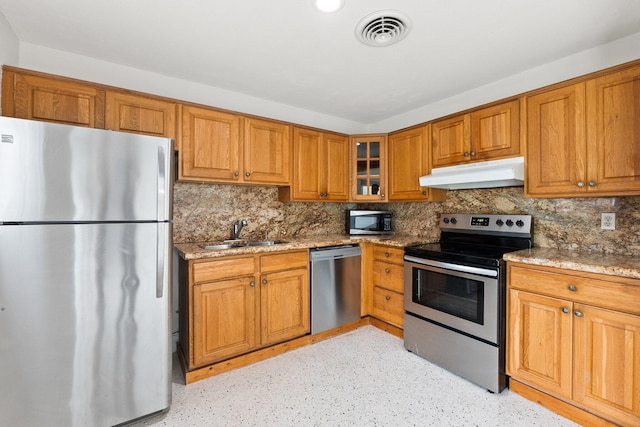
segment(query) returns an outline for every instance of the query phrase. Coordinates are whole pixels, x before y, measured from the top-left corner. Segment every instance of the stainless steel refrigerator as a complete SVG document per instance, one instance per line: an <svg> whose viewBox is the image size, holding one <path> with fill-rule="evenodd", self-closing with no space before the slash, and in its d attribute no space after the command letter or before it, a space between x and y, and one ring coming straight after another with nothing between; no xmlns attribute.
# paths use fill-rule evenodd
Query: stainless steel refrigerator
<svg viewBox="0 0 640 427"><path fill-rule="evenodd" d="M168 409L171 402L171 357L172 167L173 143L170 139L0 117L0 375L0 426L110 426Z"/></svg>

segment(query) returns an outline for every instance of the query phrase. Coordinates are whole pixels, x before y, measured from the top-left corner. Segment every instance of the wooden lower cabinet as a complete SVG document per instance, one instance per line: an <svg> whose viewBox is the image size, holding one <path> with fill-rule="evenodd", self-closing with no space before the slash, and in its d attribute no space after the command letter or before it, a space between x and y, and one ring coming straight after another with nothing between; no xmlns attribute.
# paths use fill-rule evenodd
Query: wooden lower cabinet
<svg viewBox="0 0 640 427"><path fill-rule="evenodd" d="M310 333L310 293L307 249L274 254L237 256L187 261L180 260L179 270L180 282L180 347L189 370L195 369Z"/></svg>
<svg viewBox="0 0 640 427"><path fill-rule="evenodd" d="M393 247L375 244L372 248L371 283L368 284L372 293L372 301L371 314L375 317L388 323L403 329L404 319L404 252L403 248Z"/></svg>
<svg viewBox="0 0 640 427"><path fill-rule="evenodd" d="M513 379L614 423L625 426L640 425L640 307L637 303L640 297L640 280L628 279L551 268L509 263L508 271L509 283L507 354L507 372Z"/></svg>

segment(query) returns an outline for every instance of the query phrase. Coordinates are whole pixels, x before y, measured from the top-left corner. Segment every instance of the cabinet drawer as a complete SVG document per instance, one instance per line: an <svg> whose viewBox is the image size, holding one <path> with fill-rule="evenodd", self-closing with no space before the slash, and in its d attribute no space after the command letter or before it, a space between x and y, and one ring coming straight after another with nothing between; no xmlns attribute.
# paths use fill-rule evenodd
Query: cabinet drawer
<svg viewBox="0 0 640 427"><path fill-rule="evenodd" d="M403 265L404 249L402 248L396 248L374 245L373 248L373 259L378 260L394 263L399 265Z"/></svg>
<svg viewBox="0 0 640 427"><path fill-rule="evenodd" d="M215 260L210 260L203 262L193 262L192 267L193 283L200 283L218 280L227 278L254 275L255 269L255 258L253 256L244 258L226 258Z"/></svg>
<svg viewBox="0 0 640 427"><path fill-rule="evenodd" d="M374 285L373 298L373 316L396 326L403 327L404 308L403 307L403 295Z"/></svg>
<svg viewBox="0 0 640 427"><path fill-rule="evenodd" d="M308 250L302 250L300 251L262 255L260 258L260 269L262 273L300 268L307 268L309 259Z"/></svg>
<svg viewBox="0 0 640 427"><path fill-rule="evenodd" d="M404 270L403 266L379 261L374 261L373 266L373 282L374 286L378 286L401 293L404 293Z"/></svg>
<svg viewBox="0 0 640 427"><path fill-rule="evenodd" d="M546 267L540 268L518 265L509 265L509 286L545 295L600 307L623 311L634 314L640 314L640 307L636 301L640 301L640 281L636 280L563 270Z"/></svg>

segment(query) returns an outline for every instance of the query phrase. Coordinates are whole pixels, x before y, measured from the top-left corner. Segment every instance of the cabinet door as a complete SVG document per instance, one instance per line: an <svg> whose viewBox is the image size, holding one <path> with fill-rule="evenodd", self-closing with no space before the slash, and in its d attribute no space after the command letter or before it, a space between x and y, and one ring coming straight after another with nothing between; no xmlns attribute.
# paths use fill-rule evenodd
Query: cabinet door
<svg viewBox="0 0 640 427"><path fill-rule="evenodd" d="M323 154L322 152L323 138L321 132L306 129L294 128L294 141L293 146L294 156L294 167L292 187L292 195L294 200L321 200L322 184L322 169L323 163L321 158Z"/></svg>
<svg viewBox="0 0 640 427"><path fill-rule="evenodd" d="M244 174L243 178L244 182L271 184L290 185L291 175L291 130L290 126L264 120L244 118Z"/></svg>
<svg viewBox="0 0 640 427"><path fill-rule="evenodd" d="M571 398L572 364L572 325L571 302L511 289L509 293L509 309L507 347L508 355L508 374L529 384L563 397Z"/></svg>
<svg viewBox="0 0 640 427"><path fill-rule="evenodd" d="M470 116L466 114L442 120L432 123L432 167L439 167L462 163L471 160L470 151Z"/></svg>
<svg viewBox="0 0 640 427"><path fill-rule="evenodd" d="M410 201L443 200L446 192L442 190L421 187L419 183L419 177L430 173L429 147L430 143L430 126L421 127L389 135L388 149L389 163L389 188L388 192L389 201Z"/></svg>
<svg viewBox="0 0 640 427"><path fill-rule="evenodd" d="M512 157L520 154L519 109L519 100L514 100L509 102L489 107L476 111L470 112L471 138L471 146L470 156L471 160L485 160Z"/></svg>
<svg viewBox="0 0 640 427"><path fill-rule="evenodd" d="M261 329L262 345L268 345L294 338L310 332L310 293L308 269L295 269L261 275Z"/></svg>
<svg viewBox="0 0 640 427"><path fill-rule="evenodd" d="M525 192L527 196L547 197L579 195L586 192L586 148L585 125L585 89L584 82L527 97L527 107L527 142L526 147L527 168L525 184Z"/></svg>
<svg viewBox="0 0 640 427"><path fill-rule="evenodd" d="M322 158L324 159L322 170L324 174L324 191L325 195L324 200L335 201L347 201L349 194L348 188L349 154L349 140L346 136L324 133L324 139L323 154Z"/></svg>
<svg viewBox="0 0 640 427"><path fill-rule="evenodd" d="M194 367L201 366L250 351L258 346L258 318L259 308L258 289L255 285L255 276L248 276L239 278L193 286L193 349L192 362Z"/></svg>
<svg viewBox="0 0 640 427"><path fill-rule="evenodd" d="M633 315L576 304L574 308L574 334L575 338L574 353L575 362L574 369L574 400L622 425L640 425L640 316Z"/></svg>
<svg viewBox="0 0 640 427"><path fill-rule="evenodd" d="M385 135L367 135L363 136L350 137L352 165L351 198L354 201L366 201L379 202L386 201L385 187L386 185L386 167L387 139Z"/></svg>
<svg viewBox="0 0 640 427"><path fill-rule="evenodd" d="M200 181L204 180L236 182L240 179L240 142L239 138L240 128L240 116L203 108L188 106L182 106L182 132L180 158L179 179L184 180Z"/></svg>
<svg viewBox="0 0 640 427"><path fill-rule="evenodd" d="M14 93L13 116L19 118L47 121L96 128L105 128L105 91L95 87L78 83L10 72L9 77L14 74Z"/></svg>
<svg viewBox="0 0 640 427"><path fill-rule="evenodd" d="M152 98L141 96L109 91L106 95L106 128L112 130L145 134L176 139L176 104Z"/></svg>
<svg viewBox="0 0 640 427"><path fill-rule="evenodd" d="M632 195L640 194L640 67L635 67L630 69L587 81L587 110L589 163L587 176L589 184L594 183L595 187L588 187L588 191L593 191L599 194Z"/></svg>

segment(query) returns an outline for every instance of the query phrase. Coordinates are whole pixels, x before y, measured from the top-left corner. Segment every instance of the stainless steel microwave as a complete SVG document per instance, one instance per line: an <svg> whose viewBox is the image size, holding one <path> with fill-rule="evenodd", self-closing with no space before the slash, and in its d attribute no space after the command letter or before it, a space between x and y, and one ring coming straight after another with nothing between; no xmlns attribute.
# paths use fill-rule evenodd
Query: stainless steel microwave
<svg viewBox="0 0 640 427"><path fill-rule="evenodd" d="M375 234L388 234L392 233L392 213L388 211L360 210L347 210L345 215L346 223L346 233L352 235Z"/></svg>

